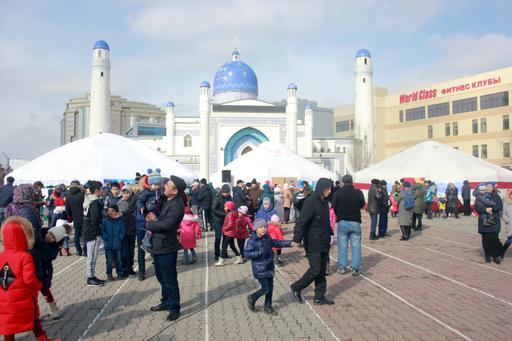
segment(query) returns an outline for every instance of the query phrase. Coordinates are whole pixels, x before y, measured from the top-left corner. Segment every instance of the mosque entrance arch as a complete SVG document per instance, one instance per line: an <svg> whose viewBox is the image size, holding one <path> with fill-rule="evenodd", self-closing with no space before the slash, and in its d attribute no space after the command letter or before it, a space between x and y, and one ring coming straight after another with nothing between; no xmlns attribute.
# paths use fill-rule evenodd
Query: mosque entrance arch
<svg viewBox="0 0 512 341"><path fill-rule="evenodd" d="M231 162L239 156L246 154L252 150L261 143L270 140L262 132L256 129L251 127L247 127L240 130L235 133L228 141L225 147L224 152L224 166Z"/></svg>

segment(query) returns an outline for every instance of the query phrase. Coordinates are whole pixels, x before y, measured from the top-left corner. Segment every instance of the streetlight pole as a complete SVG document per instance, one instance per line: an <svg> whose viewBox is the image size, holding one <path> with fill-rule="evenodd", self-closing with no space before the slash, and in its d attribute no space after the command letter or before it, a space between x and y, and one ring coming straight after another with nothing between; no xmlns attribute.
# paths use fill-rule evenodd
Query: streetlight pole
<svg viewBox="0 0 512 341"><path fill-rule="evenodd" d="M10 159L8 155L4 152L2 152L2 155L6 158L7 164L7 169L11 168L10 167Z"/></svg>

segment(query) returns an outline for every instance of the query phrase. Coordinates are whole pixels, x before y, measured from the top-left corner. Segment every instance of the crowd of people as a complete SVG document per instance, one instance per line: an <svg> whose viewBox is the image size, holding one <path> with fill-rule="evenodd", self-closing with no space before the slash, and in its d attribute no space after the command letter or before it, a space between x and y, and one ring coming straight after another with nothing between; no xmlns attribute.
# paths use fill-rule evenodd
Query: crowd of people
<svg viewBox="0 0 512 341"><path fill-rule="evenodd" d="M33 330L38 340L48 340L40 322L37 296L40 291L50 306L52 320L61 317L60 312L51 291L53 272L52 262L57 256L73 256L69 243L72 235L76 255L86 257L87 276L84 285L101 286L110 281L135 276L141 281L146 280L146 253L151 255L157 279L162 289L160 303L152 307L150 311L167 311L169 321L180 318L180 294L177 270L178 252L183 249L183 264L187 266L198 261L196 250L197 240L209 231L213 231L215 263L217 267L242 264L251 259L254 277L260 282L261 288L247 297L247 305L251 311L256 311L256 300L265 295L264 312L270 315L278 314L272 307L273 278L276 264L282 267L281 249L286 247L303 248L309 264L308 271L290 287L294 298L298 303L304 303L301 292L314 281L315 285L314 304L335 304L325 296L329 271L329 252L332 245L338 245L337 272L359 276L361 267L361 213L365 208L370 218L370 241L388 237L389 218L398 218L402 241L410 240L413 232L423 230L423 217L459 218L459 209L465 215L476 214L486 262L500 263L512 241L512 190L507 190L503 199L493 184L480 184L472 193L467 180L461 190L462 203L455 185L449 184L444 193L439 193L433 181L411 182L404 178L394 183L388 193L387 181L374 179L368 189L367 202L361 190L356 188L350 175L345 175L339 183L321 177L313 189L305 180L299 186L294 181L278 184L237 181L232 189L227 183L216 189L204 178L189 186L179 177L164 178L157 169L135 177L133 183L88 181L84 184L74 180L67 186L63 184L47 189L39 182L14 186L14 178L7 178L7 183L0 187L0 218L4 250L0 255L2 289L0 293L0 308L19 306L8 313L0 313L0 334L13 341L15 333ZM106 280L97 277L96 265L103 246ZM293 240L285 240L285 224L294 223ZM502 246L499 238L502 219L505 223L508 238ZM352 261L348 266L348 248L350 244ZM236 259L230 263L229 248ZM475 197L473 211L470 205L471 196Z"/></svg>

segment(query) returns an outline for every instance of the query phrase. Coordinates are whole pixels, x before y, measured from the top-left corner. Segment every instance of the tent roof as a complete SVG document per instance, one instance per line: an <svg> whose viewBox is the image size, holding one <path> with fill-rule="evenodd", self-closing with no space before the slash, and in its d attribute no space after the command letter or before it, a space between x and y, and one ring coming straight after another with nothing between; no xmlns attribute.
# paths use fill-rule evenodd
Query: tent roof
<svg viewBox="0 0 512 341"><path fill-rule="evenodd" d="M280 143L268 142L263 142L250 152L241 156L222 168L224 170L231 170L231 174L236 180L241 179L245 181L250 181L254 178L261 183L274 177L298 178L296 180L305 180L311 182L316 182L321 176L335 180L338 176L324 168L298 155L288 148ZM211 180L214 185L219 186L222 182L221 171L212 175Z"/></svg>
<svg viewBox="0 0 512 341"><path fill-rule="evenodd" d="M67 184L75 179L83 183L89 180L96 180L103 181L107 179L132 180L137 172L145 174L148 168L160 168L162 176L177 175L189 183L196 178L195 174L184 166L162 154L146 146L139 142L119 135L105 133L86 138L67 144L42 155L9 174L14 177L17 184L24 183L32 183L39 180L46 185L53 185L63 183Z"/></svg>
<svg viewBox="0 0 512 341"><path fill-rule="evenodd" d="M464 180L468 180L471 182L483 182L487 181L504 182L512 182L512 172L504 168L483 160L477 158L436 141L427 141L418 144L387 159L377 163L354 174L354 181L358 183L370 183L372 178L384 179L389 182L405 177L414 178L424 178L440 183L458 182Z"/></svg>

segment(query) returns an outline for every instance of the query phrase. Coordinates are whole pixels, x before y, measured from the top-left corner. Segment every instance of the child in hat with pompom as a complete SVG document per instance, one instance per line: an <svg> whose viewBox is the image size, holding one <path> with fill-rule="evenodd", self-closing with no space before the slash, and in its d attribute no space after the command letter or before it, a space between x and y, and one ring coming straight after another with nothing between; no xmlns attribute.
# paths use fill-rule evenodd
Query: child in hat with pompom
<svg viewBox="0 0 512 341"><path fill-rule="evenodd" d="M246 239L249 238L251 231L252 233L253 224L251 219L248 213L248 206L240 206L238 209L238 213L239 215L236 224L236 233L235 235L241 256L242 259L240 261L236 260L235 264L241 264L245 262L245 258L243 258L245 243Z"/></svg>

